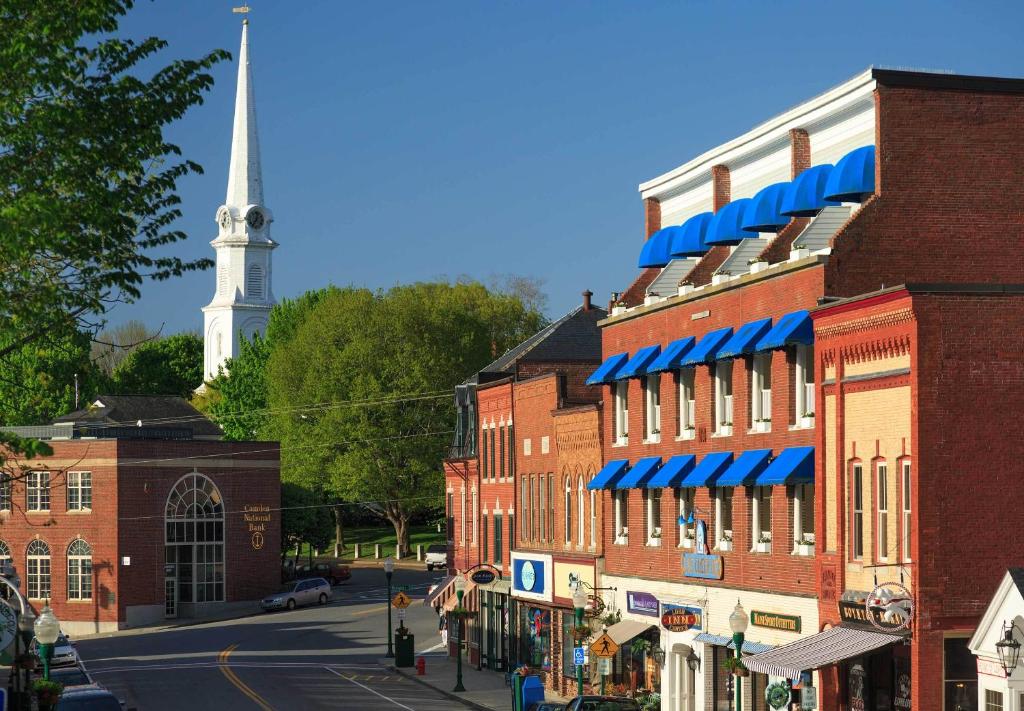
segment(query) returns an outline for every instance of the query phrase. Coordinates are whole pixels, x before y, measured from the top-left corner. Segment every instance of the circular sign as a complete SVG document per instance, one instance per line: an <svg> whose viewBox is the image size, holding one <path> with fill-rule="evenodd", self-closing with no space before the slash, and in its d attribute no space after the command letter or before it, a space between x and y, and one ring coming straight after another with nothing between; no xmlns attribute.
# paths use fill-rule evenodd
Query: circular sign
<svg viewBox="0 0 1024 711"><path fill-rule="evenodd" d="M531 561L524 561L521 570L520 576L522 588L527 591L532 591L536 582L536 574L533 562Z"/></svg>
<svg viewBox="0 0 1024 711"><path fill-rule="evenodd" d="M914 610L914 603L912 595L901 583L890 582L877 585L866 598L865 603L868 618L873 626L885 632L901 631L909 628Z"/></svg>
<svg viewBox="0 0 1024 711"><path fill-rule="evenodd" d="M260 532L254 532L251 539L251 543L254 550L259 550L263 548L264 544L264 535Z"/></svg>
<svg viewBox="0 0 1024 711"><path fill-rule="evenodd" d="M688 630L699 622L698 615L682 610L675 610L664 613L661 618L662 624L667 630L674 632L683 632Z"/></svg>
<svg viewBox="0 0 1024 711"><path fill-rule="evenodd" d="M17 622L17 613L11 606L0 599L0 650L6 649L14 639L18 629Z"/></svg>
<svg viewBox="0 0 1024 711"><path fill-rule="evenodd" d="M768 705L775 709L782 709L790 703L791 695L790 690L786 684L779 682L774 682L767 687L765 693L765 699Z"/></svg>
<svg viewBox="0 0 1024 711"><path fill-rule="evenodd" d="M482 569L474 572L471 576L471 580L478 585L485 585L494 581L496 576L492 570Z"/></svg>

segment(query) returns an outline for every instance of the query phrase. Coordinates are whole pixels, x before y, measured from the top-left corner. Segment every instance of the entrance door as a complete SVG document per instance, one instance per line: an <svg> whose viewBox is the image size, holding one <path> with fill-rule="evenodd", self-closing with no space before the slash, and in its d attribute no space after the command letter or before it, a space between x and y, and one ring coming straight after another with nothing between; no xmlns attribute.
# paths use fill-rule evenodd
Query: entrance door
<svg viewBox="0 0 1024 711"><path fill-rule="evenodd" d="M169 577L165 579L165 618L177 618L177 578Z"/></svg>
<svg viewBox="0 0 1024 711"><path fill-rule="evenodd" d="M687 659L691 650L688 646L676 644L672 649L672 673L670 681L671 698L669 708L673 711L695 711L695 687L696 683L695 672L688 667Z"/></svg>
<svg viewBox="0 0 1024 711"><path fill-rule="evenodd" d="M502 595L496 595L495 626L496 633L495 637L497 646L495 669L499 671L507 671L508 667L508 640L506 598Z"/></svg>

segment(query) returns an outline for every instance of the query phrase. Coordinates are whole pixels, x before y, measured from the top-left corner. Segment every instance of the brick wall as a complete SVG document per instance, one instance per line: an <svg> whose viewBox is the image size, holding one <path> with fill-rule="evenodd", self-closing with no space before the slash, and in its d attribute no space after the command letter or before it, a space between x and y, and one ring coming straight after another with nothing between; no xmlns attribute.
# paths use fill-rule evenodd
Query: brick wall
<svg viewBox="0 0 1024 711"><path fill-rule="evenodd" d="M533 511L529 510L530 497L527 495L528 509L520 512L517 525L518 531L514 548L525 550L559 550L561 534L552 512L562 494L561 478L558 474L558 463L553 412L559 405L559 377L553 374L516 382L513 395L516 428L517 510L522 509L522 488L524 480L532 487L536 481L538 488L533 500ZM544 485L544 509L539 508L539 488L541 480ZM529 454L525 454L524 440L529 440ZM540 516L544 517L543 536L541 532ZM554 501L550 500L552 488L554 493ZM547 451L543 451L546 437Z"/></svg>
<svg viewBox="0 0 1024 711"><path fill-rule="evenodd" d="M562 539L562 551L586 552L601 556L602 548L603 515L601 509L602 498L598 493L593 496L593 507L590 492L585 487L602 466L601 405L584 405L557 411L554 416L555 439L557 454L556 470L563 478L570 477L573 483L572 511L570 512L572 525L572 543L566 544ZM565 503L563 494L556 507L556 530L563 530L565 523ZM583 481L583 541L579 541L579 482ZM594 516L594 539L591 539L591 520Z"/></svg>
<svg viewBox="0 0 1024 711"><path fill-rule="evenodd" d="M520 362L517 367L517 377L520 381L550 373L556 373L563 377L565 382L561 387L566 401L573 404L597 402L600 398L600 394L594 387L587 385L585 381L600 366L600 361L545 361L541 362Z"/></svg>
<svg viewBox="0 0 1024 711"><path fill-rule="evenodd" d="M513 383L506 381L500 384L478 389L478 415L481 429L484 423L513 423L513 439L507 438L501 450L500 428L494 436L495 447L494 452L496 465L503 453L505 462L504 469L499 465L495 467L496 471L492 473L488 464L488 477L483 479L483 466L480 467L481 517L485 509L487 513L487 531L488 541L486 559L482 546L477 546L475 562L494 563L494 513L500 513L502 521L502 543L501 568L506 571L510 571L511 536L509 530L510 517L514 517L516 508L514 480L515 446L515 430L518 426L518 417L514 414L512 398ZM488 453L492 450L488 439Z"/></svg>

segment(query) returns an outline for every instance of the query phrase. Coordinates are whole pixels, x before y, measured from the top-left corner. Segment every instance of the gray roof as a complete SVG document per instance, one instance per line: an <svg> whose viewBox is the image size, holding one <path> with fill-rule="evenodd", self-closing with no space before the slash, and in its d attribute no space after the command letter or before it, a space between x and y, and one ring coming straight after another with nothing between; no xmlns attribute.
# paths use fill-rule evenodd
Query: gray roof
<svg viewBox="0 0 1024 711"><path fill-rule="evenodd" d="M55 419L53 423L98 424L126 427L136 426L140 422L145 426L155 426L191 428L195 437L221 436L222 432L220 428L183 398L174 396L124 395L98 395L88 406Z"/></svg>
<svg viewBox="0 0 1024 711"><path fill-rule="evenodd" d="M1009 568L1007 572L1020 592L1024 597L1024 568Z"/></svg>
<svg viewBox="0 0 1024 711"><path fill-rule="evenodd" d="M607 316L607 311L598 307L591 307L588 311L579 306L513 348L480 370L480 374L495 374L514 375L518 362L561 361L590 362L600 363L601 359L601 335L596 323Z"/></svg>

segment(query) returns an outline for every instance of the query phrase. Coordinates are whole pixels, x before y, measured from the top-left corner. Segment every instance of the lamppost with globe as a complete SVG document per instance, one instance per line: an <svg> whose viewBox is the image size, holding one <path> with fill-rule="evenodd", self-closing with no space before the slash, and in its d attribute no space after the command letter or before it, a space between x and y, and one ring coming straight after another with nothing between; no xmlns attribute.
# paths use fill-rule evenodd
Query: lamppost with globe
<svg viewBox="0 0 1024 711"><path fill-rule="evenodd" d="M733 634L733 640L735 648L735 655L737 660L741 660L742 647L744 640L744 636L748 626L748 621L747 614L738 599L736 606L729 617L729 624ZM735 707L736 711L742 711L742 691L741 676L735 676L735 696L736 702Z"/></svg>
<svg viewBox="0 0 1024 711"><path fill-rule="evenodd" d="M386 658L394 658L392 634L392 616L391 609L392 589L391 585L395 562L393 558L389 556L385 559L383 563L387 584L387 647Z"/></svg>
<svg viewBox="0 0 1024 711"><path fill-rule="evenodd" d="M583 621L585 609L588 601L588 596L586 591L582 585L577 584L572 597L575 611L576 639L577 648L583 648L584 640L580 634L580 630L583 626ZM577 695L582 697L584 693L583 684L583 664L576 664L577 690Z"/></svg>
<svg viewBox="0 0 1024 711"><path fill-rule="evenodd" d="M454 586L457 598L457 606L454 612L453 616L455 620L457 636L457 677L455 686L452 692L464 692L465 688L463 684L462 667L462 647L464 630L463 621L466 617L463 605L463 599L467 585L464 575L457 575L454 581Z"/></svg>
<svg viewBox="0 0 1024 711"><path fill-rule="evenodd" d="M39 653L42 660L44 672L44 679L48 681L50 677L50 662L53 652L53 648L60 634L60 623L47 604L35 620L33 626L35 637L39 646Z"/></svg>

